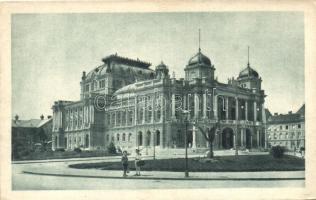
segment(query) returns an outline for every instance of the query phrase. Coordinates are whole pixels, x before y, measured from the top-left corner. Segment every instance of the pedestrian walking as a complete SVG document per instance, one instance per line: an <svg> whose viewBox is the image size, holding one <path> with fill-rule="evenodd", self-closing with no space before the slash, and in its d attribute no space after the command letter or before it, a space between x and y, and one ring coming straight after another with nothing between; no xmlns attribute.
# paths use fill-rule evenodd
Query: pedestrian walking
<svg viewBox="0 0 316 200"><path fill-rule="evenodd" d="M135 162L136 174L134 175L139 176L140 176L140 169L141 155L139 149L136 149Z"/></svg>
<svg viewBox="0 0 316 200"><path fill-rule="evenodd" d="M123 168L123 177L126 177L127 176L128 166L128 160L127 151L123 151L121 160Z"/></svg>

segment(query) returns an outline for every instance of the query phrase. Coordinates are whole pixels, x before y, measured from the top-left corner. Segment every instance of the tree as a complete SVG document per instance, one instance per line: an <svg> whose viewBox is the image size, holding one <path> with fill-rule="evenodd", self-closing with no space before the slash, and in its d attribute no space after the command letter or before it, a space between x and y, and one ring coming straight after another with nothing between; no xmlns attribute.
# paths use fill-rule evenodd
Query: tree
<svg viewBox="0 0 316 200"><path fill-rule="evenodd" d="M109 153L112 154L116 154L117 152L116 153L116 148L113 142L111 142L107 148Z"/></svg>
<svg viewBox="0 0 316 200"><path fill-rule="evenodd" d="M216 123L213 127L209 128L206 128L205 130L196 123L195 124L195 125L200 131L209 144L210 152L210 154L206 155L210 158L213 158L214 156L213 148L213 144L215 137L216 132L219 127L219 123Z"/></svg>

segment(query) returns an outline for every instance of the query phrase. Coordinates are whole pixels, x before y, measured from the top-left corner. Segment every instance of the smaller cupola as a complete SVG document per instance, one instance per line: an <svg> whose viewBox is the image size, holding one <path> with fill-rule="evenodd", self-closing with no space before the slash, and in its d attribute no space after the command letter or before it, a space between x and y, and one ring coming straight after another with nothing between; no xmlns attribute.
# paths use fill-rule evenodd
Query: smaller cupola
<svg viewBox="0 0 316 200"><path fill-rule="evenodd" d="M169 77L169 71L168 66L163 63L163 62L162 60L160 64L156 66L155 70L156 74L156 78L159 79L167 77Z"/></svg>

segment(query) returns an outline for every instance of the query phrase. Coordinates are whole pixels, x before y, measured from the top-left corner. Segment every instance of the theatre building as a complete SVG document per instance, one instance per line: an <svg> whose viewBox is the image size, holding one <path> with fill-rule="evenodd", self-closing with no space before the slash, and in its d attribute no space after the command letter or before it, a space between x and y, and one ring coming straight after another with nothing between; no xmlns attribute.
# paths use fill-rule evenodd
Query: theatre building
<svg viewBox="0 0 316 200"><path fill-rule="evenodd" d="M81 88L80 100L75 102L67 101L56 101L53 107L53 149L61 148L70 149L77 147L88 150L105 149L111 142L122 149L132 150L136 148L156 149L183 148L186 141L190 148L206 148L208 144L196 126L200 126L204 129L213 127L215 123L219 123L219 129L215 138L215 149L230 149L237 146L250 149L265 147L266 140L263 121L264 111L264 102L265 94L261 87L262 80L258 73L248 64L240 72L237 78L230 78L227 83L220 83L215 77L215 66L207 56L203 55L200 49L195 55L187 61L187 65L182 67L186 74L184 78L176 79L174 75L170 76L169 67L162 62L151 69L151 64L137 59L131 59L119 56L116 54L105 57L102 64L88 73L83 71L80 84ZM184 140L185 132L186 123L188 138ZM184 114L183 110L188 111L189 115Z"/></svg>

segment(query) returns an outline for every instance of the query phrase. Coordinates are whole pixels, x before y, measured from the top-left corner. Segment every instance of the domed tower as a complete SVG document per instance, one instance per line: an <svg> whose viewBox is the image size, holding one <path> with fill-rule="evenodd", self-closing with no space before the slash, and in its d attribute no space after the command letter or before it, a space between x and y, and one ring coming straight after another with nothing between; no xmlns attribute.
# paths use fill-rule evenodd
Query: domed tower
<svg viewBox="0 0 316 200"><path fill-rule="evenodd" d="M162 62L157 66L156 65L155 71L157 80L158 79L169 78L169 70L167 66Z"/></svg>
<svg viewBox="0 0 316 200"><path fill-rule="evenodd" d="M212 66L211 60L208 57L203 54L202 53L200 47L198 53L191 58L188 63L184 70L185 70L185 80L191 81L192 80L196 78L206 78L210 80L214 80L214 73L215 69L213 64Z"/></svg>
<svg viewBox="0 0 316 200"><path fill-rule="evenodd" d="M237 79L239 86L244 88L261 90L261 84L262 80L258 73L254 69L250 67L249 58L249 46L248 48L248 60L247 67L240 72L238 77Z"/></svg>
<svg viewBox="0 0 316 200"><path fill-rule="evenodd" d="M197 54L196 54L191 58L190 59L184 70L185 72L185 80L190 81L195 79L196 78L201 78L199 79L205 78L210 81L214 80L214 73L215 69L213 64L212 66L211 60L201 52L200 43L201 38L200 33L200 28L199 31L199 50Z"/></svg>

